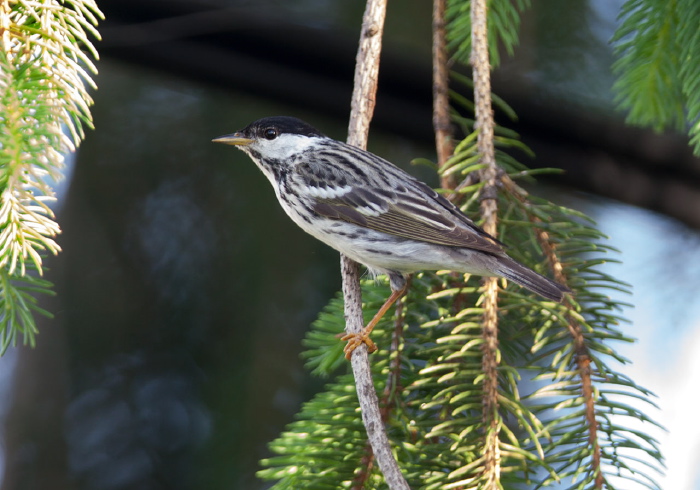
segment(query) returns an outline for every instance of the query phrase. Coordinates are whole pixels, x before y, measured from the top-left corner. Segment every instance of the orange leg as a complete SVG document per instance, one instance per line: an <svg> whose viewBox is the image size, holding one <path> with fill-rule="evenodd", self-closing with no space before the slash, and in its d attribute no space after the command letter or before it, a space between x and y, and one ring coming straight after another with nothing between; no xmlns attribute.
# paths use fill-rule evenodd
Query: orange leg
<svg viewBox="0 0 700 490"><path fill-rule="evenodd" d="M407 286L397 291L393 291L389 297L372 319L359 333L348 333L340 339L348 342L344 349L346 359L350 360L354 350L363 343L367 345L368 353L376 352L377 348L376 344L369 338L370 334L376 325L396 301L406 292Z"/></svg>

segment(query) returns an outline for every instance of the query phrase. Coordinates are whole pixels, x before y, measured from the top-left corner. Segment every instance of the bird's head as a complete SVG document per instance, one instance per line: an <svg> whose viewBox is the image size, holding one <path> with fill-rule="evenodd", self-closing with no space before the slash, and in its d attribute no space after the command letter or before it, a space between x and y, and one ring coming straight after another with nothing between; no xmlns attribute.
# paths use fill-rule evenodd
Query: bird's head
<svg viewBox="0 0 700 490"><path fill-rule="evenodd" d="M243 129L232 134L219 137L212 140L214 142L233 145L247 153L256 161L273 162L288 162L296 156L306 150L321 138L326 138L323 134L308 124L296 118L284 116L275 116L257 120Z"/></svg>

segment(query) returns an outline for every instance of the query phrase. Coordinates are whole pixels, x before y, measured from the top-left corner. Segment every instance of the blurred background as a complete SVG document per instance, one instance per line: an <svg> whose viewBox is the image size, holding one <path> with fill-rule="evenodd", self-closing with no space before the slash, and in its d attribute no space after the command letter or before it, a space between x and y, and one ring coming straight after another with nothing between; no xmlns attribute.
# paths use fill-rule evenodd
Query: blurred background
<svg viewBox="0 0 700 490"><path fill-rule="evenodd" d="M1 490L264 489L254 474L271 441L323 382L309 377L299 358L302 337L320 309L341 286L337 253L301 232L282 212L267 181L245 154L209 141L268 115L295 115L335 138L345 139L356 47L364 4L355 0L189 0L99 0L104 14L94 111L95 127L68 165L57 203L63 253L51 260L49 276L59 293L43 305L57 316L41 323L36 349L19 346L0 358ZM626 127L613 107L610 40L622 0L539 0L523 19L520 48L495 75L494 90L518 112L518 123L500 121L518 131L538 157L524 160L529 166L564 168L563 176L543 178L534 192L592 215L620 251L623 264L606 264L607 272L633 285L625 333L640 340L635 344L614 346L634 363L620 369L658 395L659 410L652 414L669 432L648 430L660 439L669 467L662 488L700 489L700 428L696 414L700 371L700 161L692 156L684 137ZM435 186L437 181L430 171L408 165L416 157L434 159L431 119L431 4L421 0L389 2L377 110L368 147Z"/></svg>

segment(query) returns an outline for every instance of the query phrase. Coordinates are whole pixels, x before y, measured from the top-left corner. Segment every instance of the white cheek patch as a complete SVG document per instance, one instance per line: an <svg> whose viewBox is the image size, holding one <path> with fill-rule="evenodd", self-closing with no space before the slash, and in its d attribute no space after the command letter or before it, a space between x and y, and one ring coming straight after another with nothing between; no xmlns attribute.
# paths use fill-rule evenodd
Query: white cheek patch
<svg viewBox="0 0 700 490"><path fill-rule="evenodd" d="M258 147L257 149L267 157L279 160L291 160L298 155L302 153L310 147L318 142L318 138L293 134L282 134L272 140L267 140L262 138L253 143Z"/></svg>

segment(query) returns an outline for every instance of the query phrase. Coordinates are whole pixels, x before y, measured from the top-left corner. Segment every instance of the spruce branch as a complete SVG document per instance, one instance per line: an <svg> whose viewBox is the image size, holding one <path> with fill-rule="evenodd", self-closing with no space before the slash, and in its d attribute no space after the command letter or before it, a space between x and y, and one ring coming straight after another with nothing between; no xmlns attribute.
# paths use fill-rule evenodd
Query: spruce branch
<svg viewBox="0 0 700 490"><path fill-rule="evenodd" d="M429 489L486 487L484 441L486 429L483 413L482 325L484 313L481 291L472 279L464 281L445 271L416 274L399 314L408 333L399 340L399 351L383 349L372 355L372 372L382 400L381 414L387 418L387 429L398 461L412 487ZM570 482L575 476L584 488L595 488L588 419L565 306L542 301L510 285L499 292L499 396L501 475L498 483L504 488L540 488ZM533 232L537 227L547 232L569 284L576 289L577 304L571 315L580 325L590 353L591 382L596 394L595 412L602 470L608 474L638 458L636 454L623 454L628 450L661 460L656 442L641 432L627 429L624 418L653 422L627 405L630 399L648 401L651 394L605 364L609 356L621 360L608 344L610 340L632 341L616 328L625 319L616 313L621 303L589 289L587 284L596 283L625 290L625 285L595 271L589 264L599 264L612 249L600 240L604 238L584 215L529 195L526 208L506 190L499 193L500 233L508 243L520 244L509 252L542 273L549 265ZM359 460L366 463L363 476L364 488L381 488L383 481L367 456L365 434L356 410L357 400L351 377L343 375L305 406L295 422L270 446L277 456L263 462L266 467L259 475L279 481L275 489L336 488L357 482ZM336 336L343 331L343 303L338 296L319 316L305 340L307 366L314 366L314 372L329 375L345 362ZM387 281L383 278L380 284L368 279L361 284L365 319L371 318L385 300ZM385 317L373 332L374 340L384 347L394 343L396 324ZM509 178L525 179L529 173L513 160L504 159L498 162ZM389 410L385 410L386 394L397 375L401 377ZM649 481L649 488L658 488L649 474L638 470L634 478ZM532 384L519 385L520 372L532 379ZM478 210L478 202L472 201L470 214ZM542 220L535 226L530 215Z"/></svg>
<svg viewBox="0 0 700 490"><path fill-rule="evenodd" d="M618 92L616 100L620 108L628 111L627 121L632 124L650 126L659 131L668 126L682 131L684 125L683 100L679 75L680 67L678 38L676 34L679 29L680 18L675 1L659 2L644 0L628 0L623 6L620 16L622 22L612 40L615 45L615 53L618 58L613 65L613 72L619 76L613 88Z"/></svg>
<svg viewBox="0 0 700 490"><path fill-rule="evenodd" d="M368 0L363 18L356 65L347 143L366 150L370 122L374 112L384 21L386 13L386 0ZM382 417L369 363L367 346L363 344L353 353L351 360L362 417L372 451L389 487L393 489L405 489L409 488L393 455ZM363 329L362 302L358 264L347 257L341 255L341 267L345 304L346 332L358 334ZM369 459L363 458L364 462L369 464Z"/></svg>
<svg viewBox="0 0 700 490"><path fill-rule="evenodd" d="M443 168L454 151L454 144L452 130L452 122L450 114L449 93L449 81L448 58L446 44L446 28L445 13L447 0L433 0L433 43L432 47L433 67L433 129L434 127L438 168ZM455 179L452 174L442 173L440 182L443 189L455 189Z"/></svg>
<svg viewBox="0 0 700 490"><path fill-rule="evenodd" d="M0 153L0 266L3 276L3 290L0 296L0 330L3 340L3 350L21 334L26 343L33 344L36 331L33 313L43 313L34 304L34 294L51 294L50 283L29 278L32 274L41 276L44 270L43 261L45 254L57 254L61 250L54 239L61 231L48 204L55 200L52 184L61 178L64 155L75 150L84 136L83 125L92 126L89 106L93 103L87 89L95 86L89 74L97 72L88 53L97 59L97 53L88 36L99 37L95 27L102 15L95 3L89 0L78 0L66 3L53 0L38 2L23 0L12 1L2 0L0 4ZM24 286L29 283L33 284L30 290Z"/></svg>
<svg viewBox="0 0 700 490"><path fill-rule="evenodd" d="M574 317L572 313L574 307L569 299L565 299L566 315L565 314L567 328L573 340L573 349L581 385L580 386L585 408L585 417L588 427L588 440L591 450L592 469L595 476L594 484L596 489L603 488L605 481L601 466L601 449L598 439L598 424L596 420L596 404L592 380L591 357L581 325ZM528 213L528 217L535 226L533 230L535 234L539 245L545 256L556 281L564 285L568 285L568 281L560 258L556 250L556 244L551 241L549 233L542 228L542 220L533 213ZM515 198L519 200L526 211L530 209L531 204L527 197L528 193L520 187L507 175L501 175L502 187Z"/></svg>
<svg viewBox="0 0 700 490"><path fill-rule="evenodd" d="M680 73L683 93L686 99L687 120L689 127L688 132L691 138L690 143L694 148L696 155L700 155L700 31L697 27L697 21L700 17L700 3L693 0L679 0L679 6L685 21L682 29L680 29L678 42L681 48L681 60L686 60L681 64Z"/></svg>
<svg viewBox="0 0 700 490"><path fill-rule="evenodd" d="M626 120L630 124L650 127L657 131L668 129L688 132L695 154L700 156L700 34L697 28L697 20L700 13L700 6L695 0L677 0L665 2L650 0L628 0L622 7L619 17L620 24L611 40L614 46L616 59L611 69L617 78L614 87L618 107L627 112Z"/></svg>
<svg viewBox="0 0 700 490"><path fill-rule="evenodd" d="M531 0L490 0L488 4L487 19L489 51L489 57L494 68L500 65L500 47L504 48L508 55L512 56L519 41L519 31L521 14L530 7ZM449 24L448 33L448 47L454 54L455 59L466 64L470 63L473 51L472 18L469 14L471 6L471 0L449 0L446 13Z"/></svg>
<svg viewBox="0 0 700 490"><path fill-rule="evenodd" d="M478 133L477 140L477 149L483 168L479 171L481 180L484 184L481 190L481 212L484 230L492 236L497 236L498 217L497 182L498 169L495 156L494 137L494 122L491 101L491 93L487 6L487 0L471 0L472 47L471 62L473 72L474 88L475 128ZM500 450L500 428L502 421L499 412L499 372L500 356L498 344L498 280L494 277L484 279L482 329L483 409L482 415L485 429L483 473L485 477L484 489L497 489L500 484L501 461Z"/></svg>
<svg viewBox="0 0 700 490"><path fill-rule="evenodd" d="M397 310L393 327L383 318L372 333L379 344L392 347L373 354L371 369L381 393L380 417L385 424L401 469L412 486L429 490L452 489L535 488L566 485L576 488L600 488L608 474L625 472L628 480L659 488L647 471L631 471L640 453L654 461L645 465L656 472L662 459L655 440L643 432L625 427L624 418L654 422L634 410L628 400L649 402L650 393L606 364L609 358L625 362L608 344L610 340L632 341L617 328L625 320L619 313L622 303L606 296L600 287L628 291L625 284L595 269L613 249L601 241L605 238L585 215L530 195L514 183L540 173L528 169L503 149L527 150L513 131L466 116L455 115L453 120L468 135L454 147L453 155L440 162L439 173L464 181L455 188L442 189L471 216L481 211L483 222L508 243L518 244L508 254L543 274L549 268L556 278L577 292L567 305L544 301L506 283L500 291L496 280L481 288L471 279L445 271L417 273ZM380 488L385 484L376 470L350 396L352 377L342 376L305 406L297 421L270 446L278 456L265 461L261 476L279 481L274 488L337 488L341 486ZM336 297L318 318L306 340L308 364L317 373L328 374L343 362L336 335L343 331L342 302ZM371 318L385 299L386 279L362 282L365 316ZM476 90L488 103L480 116L491 118L491 103L512 115L512 111L488 90ZM434 52L439 45L440 5L434 5ZM477 106L452 90L453 100L471 112ZM446 143L437 133L451 128L436 123L436 146ZM434 90L435 115L438 109L443 88ZM491 124L491 136L481 140L484 126ZM523 375L528 375L532 383L519 383ZM445 81L436 76L435 85L444 87ZM488 59L478 65L488 72ZM490 2L491 9L503 2ZM492 149L482 147L490 140Z"/></svg>

